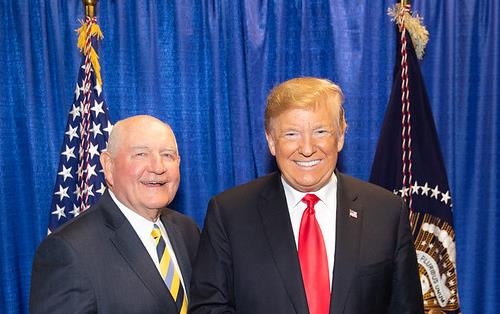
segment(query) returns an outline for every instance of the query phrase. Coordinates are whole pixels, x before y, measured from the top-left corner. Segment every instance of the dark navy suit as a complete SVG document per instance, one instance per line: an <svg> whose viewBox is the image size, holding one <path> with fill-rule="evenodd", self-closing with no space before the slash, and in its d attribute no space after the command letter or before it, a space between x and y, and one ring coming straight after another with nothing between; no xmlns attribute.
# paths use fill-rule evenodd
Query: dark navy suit
<svg viewBox="0 0 500 314"><path fill-rule="evenodd" d="M196 261L193 267L190 309L193 313L271 313L276 314L309 313L302 280L297 251L284 192L279 173L275 173L221 193L210 201ZM336 172L337 178L337 204L336 241L330 314L423 313L423 305L415 251L409 224L408 211L400 198L379 187Z"/></svg>
<svg viewBox="0 0 500 314"><path fill-rule="evenodd" d="M35 255L31 284L30 313L177 313L175 304L154 263L131 225L114 202L107 191L94 206L46 238L40 245ZM164 209L161 218L175 253L185 284L189 286L191 275L191 264L194 259L199 239L199 231L197 225L188 217L169 209Z"/></svg>

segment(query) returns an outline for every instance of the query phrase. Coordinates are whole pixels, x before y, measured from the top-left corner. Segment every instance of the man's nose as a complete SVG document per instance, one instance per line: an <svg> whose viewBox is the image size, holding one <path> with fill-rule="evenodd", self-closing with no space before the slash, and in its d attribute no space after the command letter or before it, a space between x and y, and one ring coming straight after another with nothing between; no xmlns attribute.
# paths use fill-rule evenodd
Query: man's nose
<svg viewBox="0 0 500 314"><path fill-rule="evenodd" d="M316 150L316 146L314 142L314 140L310 134L305 134L301 139L300 143L299 152L303 155L307 157L311 156Z"/></svg>
<svg viewBox="0 0 500 314"><path fill-rule="evenodd" d="M150 171L156 173L160 174L164 172L165 172L166 167L165 166L165 162L161 157L159 154L151 154L149 167L150 165Z"/></svg>

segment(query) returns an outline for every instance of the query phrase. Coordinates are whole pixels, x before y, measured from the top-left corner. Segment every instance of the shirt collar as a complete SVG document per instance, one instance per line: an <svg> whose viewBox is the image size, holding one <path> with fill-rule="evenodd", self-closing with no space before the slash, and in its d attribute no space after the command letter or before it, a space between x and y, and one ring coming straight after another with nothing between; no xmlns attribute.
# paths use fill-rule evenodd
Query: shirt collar
<svg viewBox="0 0 500 314"><path fill-rule="evenodd" d="M315 194L319 198L322 203L328 204L331 198L336 198L337 178L334 171L331 178L326 185L319 189L318 191L305 193L297 190L288 184L281 175L281 179L284 189L288 207L290 210L298 205L306 194Z"/></svg>

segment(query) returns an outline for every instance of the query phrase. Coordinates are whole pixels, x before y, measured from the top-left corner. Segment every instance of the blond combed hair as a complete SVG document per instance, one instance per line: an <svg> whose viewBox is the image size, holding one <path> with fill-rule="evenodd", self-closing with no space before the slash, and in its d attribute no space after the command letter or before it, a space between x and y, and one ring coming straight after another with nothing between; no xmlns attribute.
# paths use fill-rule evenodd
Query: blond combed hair
<svg viewBox="0 0 500 314"><path fill-rule="evenodd" d="M324 104L337 107L334 111L338 113L337 130L339 135L343 134L347 126L344 110L342 105L344 98L341 88L329 80L312 77L299 77L284 82L273 88L268 97L265 110L265 129L269 134L270 130L271 120L287 110L300 108L313 110L318 106Z"/></svg>

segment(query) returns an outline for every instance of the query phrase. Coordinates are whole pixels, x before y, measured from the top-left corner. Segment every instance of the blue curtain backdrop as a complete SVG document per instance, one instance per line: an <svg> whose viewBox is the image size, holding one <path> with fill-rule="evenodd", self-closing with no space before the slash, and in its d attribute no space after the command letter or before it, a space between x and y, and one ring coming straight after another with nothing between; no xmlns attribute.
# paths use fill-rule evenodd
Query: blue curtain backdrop
<svg viewBox="0 0 500 314"><path fill-rule="evenodd" d="M263 130L263 112L266 95L275 84L292 77L308 75L327 77L343 86L346 97L345 107L349 126L346 145L340 159L342 170L363 179L368 177L391 85L395 51L395 31L386 11L393 1L305 1L274 0L252 1L142 0L112 1L100 0L98 7L98 20L105 36L99 48L105 95L113 121L139 113L152 114L170 123L177 135L181 154L182 183L173 207L191 216L201 225L209 196L268 172L275 166L267 151ZM0 206L0 313L26 313L33 252L46 233L50 204L66 119L72 100L80 58L76 46L77 20L83 18L81 1L2 0L0 4ZM500 5L495 0L415 1L413 6L423 17L431 36L422 67L447 169L454 202L459 287L463 313L496 313L500 305L500 276L499 227L499 148Z"/></svg>

